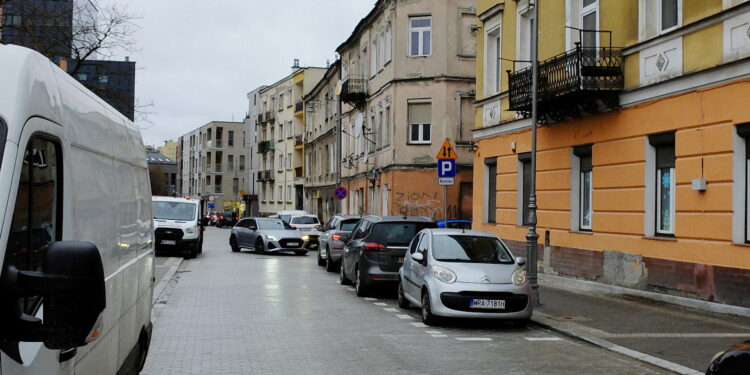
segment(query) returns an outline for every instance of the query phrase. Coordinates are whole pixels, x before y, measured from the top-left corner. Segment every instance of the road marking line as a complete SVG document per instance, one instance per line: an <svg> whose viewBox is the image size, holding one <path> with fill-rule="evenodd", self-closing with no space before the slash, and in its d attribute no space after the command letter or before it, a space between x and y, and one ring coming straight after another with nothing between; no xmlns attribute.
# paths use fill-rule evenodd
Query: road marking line
<svg viewBox="0 0 750 375"><path fill-rule="evenodd" d="M443 333L441 331L433 330L426 330L425 333L432 334L439 334Z"/></svg>
<svg viewBox="0 0 750 375"><path fill-rule="evenodd" d="M397 314L397 318L398 317L401 319L414 319L410 316L405 314Z"/></svg>
<svg viewBox="0 0 750 375"><path fill-rule="evenodd" d="M412 322L411 324L416 327L423 328L427 328L428 326L420 322Z"/></svg>
<svg viewBox="0 0 750 375"><path fill-rule="evenodd" d="M484 337L457 337L456 340L463 341L492 341L492 338Z"/></svg>
<svg viewBox="0 0 750 375"><path fill-rule="evenodd" d="M554 337L526 337L525 339L529 341L562 341L562 338Z"/></svg>
<svg viewBox="0 0 750 375"><path fill-rule="evenodd" d="M443 334L432 334L431 336L436 338L447 337L447 335Z"/></svg>
<svg viewBox="0 0 750 375"><path fill-rule="evenodd" d="M750 336L750 333L610 333L602 336L606 338L730 338L737 337L741 338Z"/></svg>
<svg viewBox="0 0 750 375"><path fill-rule="evenodd" d="M385 307L383 309L388 312L398 312L399 310L395 308Z"/></svg>
<svg viewBox="0 0 750 375"><path fill-rule="evenodd" d="M375 301L379 300L377 298L369 297L365 297L364 299L368 301Z"/></svg>
<svg viewBox="0 0 750 375"><path fill-rule="evenodd" d="M375 304L374 302L374 305L379 306L388 306L387 303L380 302L376 302Z"/></svg>

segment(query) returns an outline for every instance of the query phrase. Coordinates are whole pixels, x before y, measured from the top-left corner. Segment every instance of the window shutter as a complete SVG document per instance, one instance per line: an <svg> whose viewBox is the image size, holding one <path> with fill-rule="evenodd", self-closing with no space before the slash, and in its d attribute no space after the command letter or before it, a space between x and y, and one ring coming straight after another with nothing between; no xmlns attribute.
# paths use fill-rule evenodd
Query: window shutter
<svg viewBox="0 0 750 375"><path fill-rule="evenodd" d="M431 123L431 103L410 103L409 106L409 124L427 124Z"/></svg>
<svg viewBox="0 0 750 375"><path fill-rule="evenodd" d="M736 126L736 130L739 136L745 139L746 145L746 157L750 158L750 148L748 144L749 142L750 144L750 123L742 123L744 124L739 124ZM2 147L1 144L0 147Z"/></svg>
<svg viewBox="0 0 750 375"><path fill-rule="evenodd" d="M675 149L674 144L670 145L662 145L656 147L656 168L671 168L675 166Z"/></svg>
<svg viewBox="0 0 750 375"><path fill-rule="evenodd" d="M574 147L573 152L580 160L580 172L587 172L592 171L593 167L592 162L592 145L584 145L582 146L578 146Z"/></svg>

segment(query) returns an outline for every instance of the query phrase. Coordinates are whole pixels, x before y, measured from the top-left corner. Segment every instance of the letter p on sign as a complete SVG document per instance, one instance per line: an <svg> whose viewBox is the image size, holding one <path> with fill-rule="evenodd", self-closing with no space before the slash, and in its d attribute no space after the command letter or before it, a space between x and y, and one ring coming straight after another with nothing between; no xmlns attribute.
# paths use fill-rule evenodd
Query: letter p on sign
<svg viewBox="0 0 750 375"><path fill-rule="evenodd" d="M450 178L455 177L456 173L456 163L455 159L443 159L438 161L438 178Z"/></svg>

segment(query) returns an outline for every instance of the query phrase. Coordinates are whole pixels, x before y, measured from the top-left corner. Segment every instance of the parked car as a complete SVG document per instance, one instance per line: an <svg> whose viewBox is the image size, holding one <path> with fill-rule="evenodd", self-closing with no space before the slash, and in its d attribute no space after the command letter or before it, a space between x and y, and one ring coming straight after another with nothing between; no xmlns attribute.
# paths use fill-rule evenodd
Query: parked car
<svg viewBox="0 0 750 375"><path fill-rule="evenodd" d="M151 317L154 270L154 231L148 168L142 138L137 126L40 53L15 45L0 45L0 222L2 226L0 245L0 314L2 321L0 331L0 372L5 375L44 374L111 374L140 372L146 360L152 331Z"/></svg>
<svg viewBox="0 0 750 375"><path fill-rule="evenodd" d="M437 221L438 228L443 228L464 229L472 229L472 221L468 220L460 220L455 219L451 220L443 220Z"/></svg>
<svg viewBox="0 0 750 375"><path fill-rule="evenodd" d="M278 211L276 215L274 216L276 217L287 223L289 223L293 215L306 215L310 214L305 211L301 210L281 210L283 211Z"/></svg>
<svg viewBox="0 0 750 375"><path fill-rule="evenodd" d="M706 375L745 375L750 373L750 340L736 343L730 348L724 351L717 353L712 360L706 372Z"/></svg>
<svg viewBox="0 0 750 375"><path fill-rule="evenodd" d="M217 222L216 226L220 228L226 226L233 226L239 221L239 217L237 213L233 211L224 211L219 213L218 214Z"/></svg>
<svg viewBox="0 0 750 375"><path fill-rule="evenodd" d="M308 236L296 230L290 229L286 229L282 220L270 218L242 218L232 229L229 242L232 252L238 252L244 248L253 250L260 253L273 252L293 252L298 255L304 255L308 253L307 244L309 240Z"/></svg>
<svg viewBox="0 0 750 375"><path fill-rule="evenodd" d="M364 216L353 230L350 241L345 245L342 257L340 271L340 283L345 284L354 283L357 296L364 296L368 294L371 288L377 285L391 285L396 286L399 280L399 272L409 245L413 237L424 228L436 228L436 223L425 217L387 216Z"/></svg>
<svg viewBox="0 0 750 375"><path fill-rule="evenodd" d="M319 239L318 265L322 266L325 265L328 272L335 272L340 264L341 260L341 255L346 242L348 241L353 229L360 222L361 216L338 215L334 215L328 222L323 229Z"/></svg>
<svg viewBox="0 0 750 375"><path fill-rule="evenodd" d="M308 235L310 239L308 243L308 248L311 250L318 250L319 246L319 237L321 234L322 226L317 216L309 214L296 214L292 215L288 223L291 228L298 230Z"/></svg>
<svg viewBox="0 0 750 375"><path fill-rule="evenodd" d="M399 272L398 303L400 308L407 308L412 304L420 307L423 322L428 325L437 325L442 317L465 317L469 318L510 319L520 326L528 325L533 309L530 299L531 291L523 266L526 261L523 257L514 258L504 243L496 236L487 232L452 229L427 229L420 232L411 242L408 254Z"/></svg>
<svg viewBox="0 0 750 375"><path fill-rule="evenodd" d="M200 201L185 198L163 197L152 197L152 207L155 232L155 252L162 251L181 251L186 259L194 258L202 252L203 234L203 223L199 220L200 210Z"/></svg>

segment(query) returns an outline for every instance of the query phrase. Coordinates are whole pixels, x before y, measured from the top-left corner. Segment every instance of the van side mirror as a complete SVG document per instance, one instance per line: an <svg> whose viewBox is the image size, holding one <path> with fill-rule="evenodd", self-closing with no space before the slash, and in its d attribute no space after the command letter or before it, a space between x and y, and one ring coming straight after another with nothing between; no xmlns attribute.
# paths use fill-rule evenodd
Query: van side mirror
<svg viewBox="0 0 750 375"><path fill-rule="evenodd" d="M525 265L527 261L528 260L524 257L517 257L516 259L516 263L521 266Z"/></svg>
<svg viewBox="0 0 750 375"><path fill-rule="evenodd" d="M49 245L44 256L44 271L21 271L12 266L6 269L4 294L13 300L26 296L41 296L43 311L43 320L20 312L14 317L7 311L2 311L2 315L10 315L11 320L0 334L6 343L1 347L9 356L18 362L22 362L18 348L18 342L43 342L48 349L64 349L86 345L100 336L103 322L102 313L106 305L104 273L99 249L92 242L60 241ZM3 298L1 308L4 310L13 304Z"/></svg>
<svg viewBox="0 0 750 375"><path fill-rule="evenodd" d="M419 252L415 252L411 254L412 259L417 262L423 262L425 258L424 257L423 253Z"/></svg>

